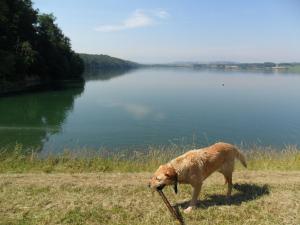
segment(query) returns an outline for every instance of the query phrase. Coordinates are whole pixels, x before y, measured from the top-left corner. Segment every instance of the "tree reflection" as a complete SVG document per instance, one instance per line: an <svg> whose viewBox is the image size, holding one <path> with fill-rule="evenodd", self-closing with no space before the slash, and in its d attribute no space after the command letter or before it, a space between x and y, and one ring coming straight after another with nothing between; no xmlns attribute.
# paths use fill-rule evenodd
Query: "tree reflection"
<svg viewBox="0 0 300 225"><path fill-rule="evenodd" d="M0 146L11 147L17 143L23 145L25 149L33 149L37 150L42 149L43 144L47 137L60 131L68 115L73 109L74 101L84 90L84 85L83 83L74 88L69 88L62 90L55 90L43 92L26 94L22 95L0 98Z"/></svg>
<svg viewBox="0 0 300 225"><path fill-rule="evenodd" d="M97 80L109 80L123 75L131 71L136 70L134 69L99 69L95 70L91 70L87 71L83 74L83 76L86 81Z"/></svg>

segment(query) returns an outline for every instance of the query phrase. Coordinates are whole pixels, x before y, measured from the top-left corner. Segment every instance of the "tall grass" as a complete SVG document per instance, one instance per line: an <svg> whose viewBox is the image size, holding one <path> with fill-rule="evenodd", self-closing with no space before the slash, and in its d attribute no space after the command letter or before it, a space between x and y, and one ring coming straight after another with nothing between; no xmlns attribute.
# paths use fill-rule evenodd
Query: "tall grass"
<svg viewBox="0 0 300 225"><path fill-rule="evenodd" d="M15 172L21 173L26 172L68 172L72 173L85 172L150 172L156 169L159 165L167 162L171 159L185 152L188 148L183 148L175 145L173 146L150 147L145 151L129 151L111 152L104 149L97 151L90 149L81 149L78 151L73 151L66 149L63 153L56 155L50 155L42 156L33 151L29 152L24 150L22 145L16 145L14 149L0 148L0 173ZM265 148L256 146L246 149L240 148L246 156L249 170L300 170L300 150L295 146L287 146L280 150L275 150L271 148ZM237 162L237 170L243 169L241 165ZM25 155L23 152L27 152Z"/></svg>

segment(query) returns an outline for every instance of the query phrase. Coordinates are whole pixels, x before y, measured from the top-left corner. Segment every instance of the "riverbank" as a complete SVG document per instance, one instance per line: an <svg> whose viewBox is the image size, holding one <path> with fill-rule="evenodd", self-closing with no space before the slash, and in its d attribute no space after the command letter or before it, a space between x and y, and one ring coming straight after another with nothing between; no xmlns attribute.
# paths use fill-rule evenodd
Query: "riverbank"
<svg viewBox="0 0 300 225"><path fill-rule="evenodd" d="M24 154L24 150L20 145L16 145L14 149L1 149L0 154L0 225L15 224L88 224L135 225L175 224L158 194L152 193L147 186L147 182L153 171L161 164L182 153L181 149L176 147L152 149L146 152L129 152L112 153L103 151L97 152L82 149L79 153L67 151L60 155L39 156L33 152ZM288 146L280 151L264 148L242 149L247 158L248 168L244 168L237 162L233 180L235 187L231 199L225 199L226 186L223 177L218 173L214 174L205 181L197 209L190 214L184 216L186 223L190 225L203 224L264 224L268 225L275 224L295 225L300 223L300 198L300 151L296 147ZM187 185L179 185L179 195L174 194L171 188L165 188L165 192L171 202L177 205L181 213L190 198L191 187ZM8 154L9 150L14 152Z"/></svg>
<svg viewBox="0 0 300 225"><path fill-rule="evenodd" d="M0 173L38 173L42 172L49 173L60 173L105 172L150 172L154 170L160 165L181 154L187 150L179 146L161 147L153 148L149 147L146 151L127 151L113 152L105 150L101 150L81 149L76 151L66 150L62 154L54 155L49 154L45 155L38 154L33 151L23 149L22 145L17 144L13 149L9 148L0 148ZM248 149L241 148L247 158L248 170L268 170L289 171L300 170L300 149L294 146L287 146L280 150L275 150L271 148L255 147ZM235 169L239 170L243 168L238 162Z"/></svg>
<svg viewBox="0 0 300 225"><path fill-rule="evenodd" d="M0 173L0 224L91 224L134 225L142 224L146 225L165 224L175 224L158 194L150 192L146 185L151 173L144 172L140 173L55 173L51 174L41 173ZM257 171L241 170L234 173L234 183L236 183L232 198L228 200L224 196L226 189L222 176L217 173L207 179L200 196L201 201L196 210L187 215L183 214L186 224L190 225L203 224L266 224L278 224L295 225L300 223L300 198L300 171L275 171ZM165 188L165 192L172 203L178 203L180 212L190 198L191 187L184 185L179 185L179 195L174 194L171 188Z"/></svg>

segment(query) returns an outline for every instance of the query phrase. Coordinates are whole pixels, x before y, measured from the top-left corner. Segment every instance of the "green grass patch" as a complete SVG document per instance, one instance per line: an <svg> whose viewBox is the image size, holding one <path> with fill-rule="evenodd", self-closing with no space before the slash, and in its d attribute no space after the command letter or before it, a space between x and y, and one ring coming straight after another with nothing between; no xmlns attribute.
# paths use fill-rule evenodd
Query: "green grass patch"
<svg viewBox="0 0 300 225"><path fill-rule="evenodd" d="M161 164L165 163L186 151L188 148L181 148L177 146L154 148L150 148L146 151L125 151L121 152L97 151L86 149L74 152L66 149L64 153L57 155L50 155L42 157L33 151L23 155L24 150L21 145L16 145L15 149L0 149L0 173L7 173L42 172L46 173L61 172L75 173L86 172L150 172L154 170ZM275 150L271 148L253 147L250 149L240 148L246 156L248 165L248 170L300 170L300 149L294 146L287 146L283 149L279 150ZM241 170L242 166L237 162L237 170Z"/></svg>

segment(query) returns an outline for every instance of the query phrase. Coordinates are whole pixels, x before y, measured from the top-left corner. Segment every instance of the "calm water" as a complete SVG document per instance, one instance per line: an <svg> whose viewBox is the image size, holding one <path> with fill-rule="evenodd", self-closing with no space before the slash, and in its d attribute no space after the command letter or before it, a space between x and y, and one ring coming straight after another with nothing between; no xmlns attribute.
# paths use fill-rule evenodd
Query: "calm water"
<svg viewBox="0 0 300 225"><path fill-rule="evenodd" d="M281 147L287 144L300 145L300 75L270 73L201 71L186 69L141 69L124 73L119 72L111 73L102 73L89 75L84 87L62 91L51 91L0 98L0 145L10 145L18 142L27 147L39 147L45 152L58 152L65 148L74 148L87 147L98 148L102 146L113 149L132 148L143 148L149 145L190 144L194 142L199 145L205 145L221 140L239 144L250 145L254 144Z"/></svg>

